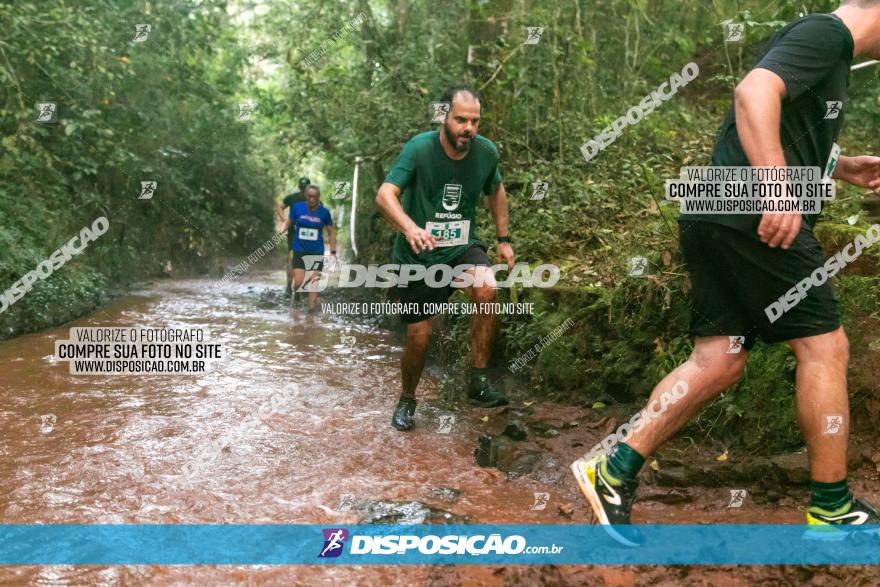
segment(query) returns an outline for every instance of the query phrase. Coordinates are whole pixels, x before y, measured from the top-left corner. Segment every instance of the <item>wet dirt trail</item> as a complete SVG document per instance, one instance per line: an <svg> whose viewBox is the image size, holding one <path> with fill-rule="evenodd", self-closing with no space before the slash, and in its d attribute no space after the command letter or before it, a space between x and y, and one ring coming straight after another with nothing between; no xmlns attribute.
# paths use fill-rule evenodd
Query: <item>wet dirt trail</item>
<svg viewBox="0 0 880 587"><path fill-rule="evenodd" d="M391 333L338 316L305 313L262 301L259 291L279 289L278 274L265 273L213 290L213 279L163 280L115 301L91 315L61 327L0 342L0 511L4 523L346 524L379 522L442 522L558 524L587 523L591 520L567 465L600 437L600 431L564 424L587 421L585 408L537 403L528 412L564 432L552 438L529 438L528 447L541 461L530 474L514 476L476 465L474 450L481 434L501 432L512 410L479 410L442 401L437 378L428 373L421 382L415 432L399 433L388 422L399 390L399 343ZM711 584L747 584L771 570L755 568L737 577L722 569L546 567L212 566L49 566L41 567L0 567L0 585L340 584L631 584L690 578ZM54 340L67 338L71 326L203 327L210 342L221 342L228 356L201 375L69 375L67 363L54 360ZM684 507L649 500L636 507L635 522L721 522L708 514L710 499ZM798 522L798 512L755 509L723 513L725 522ZM245 434L229 434L280 392L286 401ZM512 389L513 413L531 399ZM535 508L535 492L550 494L544 509ZM799 570L774 567L775 576L792 578ZM440 432L443 415L456 417L445 433Z"/></svg>

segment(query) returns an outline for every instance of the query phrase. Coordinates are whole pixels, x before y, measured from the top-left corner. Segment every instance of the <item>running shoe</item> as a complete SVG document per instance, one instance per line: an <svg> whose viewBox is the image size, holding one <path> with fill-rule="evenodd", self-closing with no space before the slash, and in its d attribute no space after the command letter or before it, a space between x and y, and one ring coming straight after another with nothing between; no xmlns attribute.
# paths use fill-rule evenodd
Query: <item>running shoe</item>
<svg viewBox="0 0 880 587"><path fill-rule="evenodd" d="M858 526L876 526L873 528L864 530L874 533L880 532L880 513L868 500L854 499L848 504L835 511L830 511L814 506L806 510L807 523L809 528L803 537L810 539L831 540L840 540L846 537L848 533L859 530Z"/></svg>
<svg viewBox="0 0 880 587"><path fill-rule="evenodd" d="M644 535L631 525L630 514L638 483L615 479L607 470L607 458L604 454L590 459L582 458L572 463L571 468L580 487L592 509L598 521L609 535L620 544L631 547L639 546L644 543Z"/></svg>
<svg viewBox="0 0 880 587"><path fill-rule="evenodd" d="M471 402L481 407L495 407L507 405L509 402L506 396L500 391L496 389L487 376L481 375L472 375L469 387L468 396Z"/></svg>
<svg viewBox="0 0 880 587"><path fill-rule="evenodd" d="M400 398L393 414L391 423L394 428L400 431L412 430L414 423L414 414L416 406L416 400L413 398Z"/></svg>

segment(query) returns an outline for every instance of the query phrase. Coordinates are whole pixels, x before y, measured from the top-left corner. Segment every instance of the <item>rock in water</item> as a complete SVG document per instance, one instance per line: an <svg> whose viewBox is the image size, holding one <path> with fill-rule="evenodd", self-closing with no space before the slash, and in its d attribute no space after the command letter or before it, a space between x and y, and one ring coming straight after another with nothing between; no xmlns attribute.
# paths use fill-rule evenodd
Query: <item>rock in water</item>
<svg viewBox="0 0 880 587"><path fill-rule="evenodd" d="M417 501L407 502L396 502L374 501L358 509L363 516L359 524L395 524L406 525L430 523L469 523L469 516L463 516L451 513L441 509L431 507Z"/></svg>
<svg viewBox="0 0 880 587"><path fill-rule="evenodd" d="M527 437L527 432L525 426L518 420L512 420L507 423L502 434L511 439L517 441L524 441Z"/></svg>
<svg viewBox="0 0 880 587"><path fill-rule="evenodd" d="M488 435L482 435L479 439L479 445L475 452L475 457L479 466L484 467L494 467L497 462L497 447L493 438Z"/></svg>

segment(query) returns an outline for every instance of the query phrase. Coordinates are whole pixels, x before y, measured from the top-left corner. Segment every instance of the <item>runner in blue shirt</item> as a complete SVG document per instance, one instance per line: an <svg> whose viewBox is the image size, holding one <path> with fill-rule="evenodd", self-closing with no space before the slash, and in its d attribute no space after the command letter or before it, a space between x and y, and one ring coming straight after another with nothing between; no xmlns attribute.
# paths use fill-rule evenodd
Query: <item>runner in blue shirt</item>
<svg viewBox="0 0 880 587"><path fill-rule="evenodd" d="M330 254L336 256L336 232L329 210L320 203L320 189L315 185L309 185L305 190L306 200L291 205L289 217L284 229L293 228L294 236L291 247L293 253L291 264L294 274L294 291L299 292L306 276L306 270L310 272L309 281L316 280L323 268L323 260L308 259L308 268L304 257L317 256L323 257L325 252L324 247L323 231L326 225L330 243ZM317 291L309 291L309 310L313 311L317 305Z"/></svg>
<svg viewBox="0 0 880 587"><path fill-rule="evenodd" d="M280 202L276 203L276 213L280 222L285 223L290 210L296 202L305 201L305 189L311 183L308 177L300 177L298 184L298 191L286 195ZM287 232L288 256L288 263L286 271L286 288L284 293L285 297L290 297L292 293L293 270L291 265L292 261L292 246L294 235L293 227L288 227ZM284 210L288 210L287 214Z"/></svg>

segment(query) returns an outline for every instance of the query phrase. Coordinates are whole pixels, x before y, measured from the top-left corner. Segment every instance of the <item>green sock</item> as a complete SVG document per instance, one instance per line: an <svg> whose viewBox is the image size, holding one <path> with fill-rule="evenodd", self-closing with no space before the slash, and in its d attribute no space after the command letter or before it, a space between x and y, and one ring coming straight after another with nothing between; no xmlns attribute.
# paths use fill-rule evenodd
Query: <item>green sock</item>
<svg viewBox="0 0 880 587"><path fill-rule="evenodd" d="M811 480L811 505L833 513L851 502L853 497L848 487L846 477L842 480L837 482L828 483Z"/></svg>
<svg viewBox="0 0 880 587"><path fill-rule="evenodd" d="M616 448L607 459L607 471L614 477L623 481L635 481L638 474L645 461L644 457L623 441L616 446Z"/></svg>

